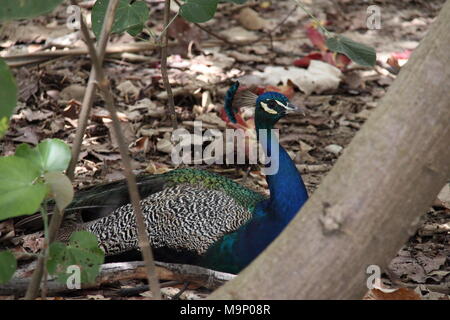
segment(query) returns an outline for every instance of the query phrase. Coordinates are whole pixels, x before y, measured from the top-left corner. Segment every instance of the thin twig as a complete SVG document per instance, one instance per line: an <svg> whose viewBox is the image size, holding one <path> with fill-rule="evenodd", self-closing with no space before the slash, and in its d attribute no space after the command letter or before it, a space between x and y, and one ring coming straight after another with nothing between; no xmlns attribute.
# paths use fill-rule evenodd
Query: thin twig
<svg viewBox="0 0 450 320"><path fill-rule="evenodd" d="M41 214L43 219L44 229L44 235L45 237L43 249L44 261L44 266L43 270L44 270L42 282L41 287L41 297L46 300L47 294L47 281L48 277L47 266L48 261L49 245L48 219L47 204L45 200L44 202L41 206Z"/></svg>
<svg viewBox="0 0 450 320"><path fill-rule="evenodd" d="M88 54L88 51L84 48L75 48L77 49L46 51L40 51L31 53L21 54L4 57L2 57L10 68L19 67L32 64L36 64L43 65L49 61L54 61L59 58L62 59L71 56L79 56ZM131 53L152 50L160 47L158 45L147 42L134 42L136 43L120 44L108 46L106 54L110 54Z"/></svg>
<svg viewBox="0 0 450 320"><path fill-rule="evenodd" d="M310 16L310 17L322 31L325 35L327 38L332 36L332 33L325 28L322 24L305 6L302 2L298 0L293 0L298 4L296 5L300 6L303 11Z"/></svg>
<svg viewBox="0 0 450 320"><path fill-rule="evenodd" d="M248 41L248 42L244 44L247 45L253 44L259 42L269 35L270 39L270 43L273 51L273 42L272 33L274 32L283 25L292 14L297 10L298 6L296 6L292 9L291 9L287 15L273 28L269 31L270 32L265 33L256 39L257 40Z"/></svg>
<svg viewBox="0 0 450 320"><path fill-rule="evenodd" d="M194 25L195 25L200 29L214 37L222 41L227 44L232 46L237 45L237 44L230 41L225 37L212 31L198 23L195 23L194 21ZM175 0L175 2L180 8L182 4L177 0Z"/></svg>
<svg viewBox="0 0 450 320"><path fill-rule="evenodd" d="M168 39L167 34L165 31L162 35L161 50L161 72L164 85L166 91L168 95L168 106L172 124L173 129L176 130L178 126L173 94L169 81L167 67L167 59ZM170 0L165 0L164 15L164 26L167 26L169 24L170 12Z"/></svg>
<svg viewBox="0 0 450 320"><path fill-rule="evenodd" d="M140 197L137 186L135 177L133 173L126 143L122 131L120 123L114 104L114 99L110 89L109 81L104 73L101 62L98 56L93 42L89 36L89 32L85 23L84 19L80 19L81 30L86 42L95 72L97 85L104 95L106 107L110 113L113 123L113 130L117 140L124 168L124 172L127 182L131 201L136 219L138 234L139 245L146 265L147 275L151 290L155 299L161 299L161 294L152 252L143 214L140 205Z"/></svg>
<svg viewBox="0 0 450 320"><path fill-rule="evenodd" d="M229 45L234 46L238 45L241 43L236 43L229 40L225 37L219 34L212 31L198 23L194 23L198 28L204 31L214 37L220 40Z"/></svg>
<svg viewBox="0 0 450 320"><path fill-rule="evenodd" d="M175 15L170 21L167 25L165 25L163 30L162 30L160 35L157 38L157 42L159 42L162 37L165 36L166 33L169 27L175 20L178 16L179 14L179 10Z"/></svg>

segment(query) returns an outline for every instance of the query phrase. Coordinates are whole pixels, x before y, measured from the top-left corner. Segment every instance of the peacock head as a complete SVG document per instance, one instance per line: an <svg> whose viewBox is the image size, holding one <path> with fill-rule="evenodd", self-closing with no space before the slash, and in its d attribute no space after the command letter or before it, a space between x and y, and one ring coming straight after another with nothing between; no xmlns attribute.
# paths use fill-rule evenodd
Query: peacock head
<svg viewBox="0 0 450 320"><path fill-rule="evenodd" d="M276 92L265 92L259 96L256 100L255 121L258 127L263 128L271 128L279 120L287 114L290 113L301 111L298 107L292 104L286 96L280 93Z"/></svg>

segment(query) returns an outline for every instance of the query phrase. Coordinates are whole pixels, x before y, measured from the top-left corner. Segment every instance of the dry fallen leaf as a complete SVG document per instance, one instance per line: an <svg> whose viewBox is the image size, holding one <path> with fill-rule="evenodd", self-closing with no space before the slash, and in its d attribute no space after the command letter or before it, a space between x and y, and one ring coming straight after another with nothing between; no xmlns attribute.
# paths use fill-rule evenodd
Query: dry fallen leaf
<svg viewBox="0 0 450 320"><path fill-rule="evenodd" d="M120 124L125 141L127 144L134 140L135 138L135 131L133 125L129 122L125 122L121 121ZM112 122L108 119L104 118L103 122L108 129L110 134L111 139L111 143L114 148L118 148L118 144L116 135L113 128Z"/></svg>
<svg viewBox="0 0 450 320"><path fill-rule="evenodd" d="M14 224L13 218L8 220L0 222L0 239L10 238L11 237L15 235Z"/></svg>
<svg viewBox="0 0 450 320"><path fill-rule="evenodd" d="M19 142L29 143L35 145L37 145L40 139L39 135L37 132L38 129L35 127L26 126L28 127L18 128L17 131L19 135L18 136L11 139L12 141Z"/></svg>
<svg viewBox="0 0 450 320"><path fill-rule="evenodd" d="M73 100L71 99L76 100L80 102L83 101L84 95L85 95L86 87L78 84L73 84L64 88L60 93L60 99L66 101Z"/></svg>
<svg viewBox="0 0 450 320"><path fill-rule="evenodd" d="M140 109L146 109L147 113L150 117L159 118L163 117L166 113L166 108L163 106L157 106L157 104L153 101L147 98L144 98L144 99L137 101L135 105L129 106L128 108L131 112L136 111Z"/></svg>
<svg viewBox="0 0 450 320"><path fill-rule="evenodd" d="M115 161L121 159L121 158L120 154L116 153L101 154L91 150L90 152L89 150L89 154L91 154L97 158L102 161Z"/></svg>
<svg viewBox="0 0 450 320"><path fill-rule="evenodd" d="M170 140L165 138L158 140L157 145L156 147L158 151L169 154L171 154L173 147L173 146Z"/></svg>
<svg viewBox="0 0 450 320"><path fill-rule="evenodd" d="M442 189L438 195L437 198L440 202L441 200L442 205L448 209L450 209L450 183L447 183Z"/></svg>
<svg viewBox="0 0 450 320"><path fill-rule="evenodd" d="M250 62L254 63L259 62L259 63L268 62L268 58L267 58L263 56L252 54L248 54L236 51L230 51L229 50L228 55L234 58L238 61L243 62Z"/></svg>
<svg viewBox="0 0 450 320"><path fill-rule="evenodd" d="M139 97L140 89L133 84L130 80L126 80L115 87L120 91L120 95L124 97L129 96L135 98Z"/></svg>
<svg viewBox="0 0 450 320"><path fill-rule="evenodd" d="M266 20L260 17L258 13L252 9L248 7L246 7L240 11L238 19L241 25L245 28L249 30L259 30L263 29L266 23Z"/></svg>
<svg viewBox="0 0 450 320"><path fill-rule="evenodd" d="M221 128L226 128L226 122L221 119L216 113L211 112L209 113L205 113L198 116L197 116L195 120L207 123L216 125Z"/></svg>
<svg viewBox="0 0 450 320"><path fill-rule="evenodd" d="M333 154L337 156L342 152L343 148L342 146L335 144L330 144L324 148L324 150Z"/></svg>
<svg viewBox="0 0 450 320"><path fill-rule="evenodd" d="M177 17L170 26L168 30L168 36L177 40L171 48L171 55L179 54L185 57L189 51L190 45L192 43L199 47L200 47L200 43L202 31L194 26L188 23L181 17Z"/></svg>
<svg viewBox="0 0 450 320"><path fill-rule="evenodd" d="M253 75L259 76L264 83L275 86L282 82L285 86L290 81L301 90L308 95L314 92L319 94L325 91L337 89L341 80L342 72L337 68L321 61L312 60L307 70L301 68L293 67L283 68L285 67L277 67L269 66L264 69L264 72L254 72Z"/></svg>
<svg viewBox="0 0 450 320"><path fill-rule="evenodd" d="M25 248L29 249L32 253L36 253L42 249L44 244L44 239L43 234L44 233L40 232L39 233L35 233L23 236L23 242L22 247Z"/></svg>
<svg viewBox="0 0 450 320"><path fill-rule="evenodd" d="M244 42L250 41L254 41L258 39L258 35L254 32L245 30L244 28L240 27L235 27L224 30L220 33L223 35L231 41Z"/></svg>
<svg viewBox="0 0 450 320"><path fill-rule="evenodd" d="M149 145L150 147L149 138L146 136L144 136L139 138L131 144L130 149L133 152L142 152L147 153L145 152L149 151Z"/></svg>
<svg viewBox="0 0 450 320"><path fill-rule="evenodd" d="M363 300L422 300L420 296L413 290L408 288L400 288L392 292L384 292L378 289L372 289L366 293L366 294L363 298Z"/></svg>
<svg viewBox="0 0 450 320"><path fill-rule="evenodd" d="M53 114L53 112L45 110L31 110L30 108L26 108L22 110L21 111L20 115L24 116L27 121L30 122L44 120L52 116Z"/></svg>
<svg viewBox="0 0 450 320"><path fill-rule="evenodd" d="M166 164L150 161L148 165L145 170L147 173L152 174L161 174L170 171L170 169Z"/></svg>

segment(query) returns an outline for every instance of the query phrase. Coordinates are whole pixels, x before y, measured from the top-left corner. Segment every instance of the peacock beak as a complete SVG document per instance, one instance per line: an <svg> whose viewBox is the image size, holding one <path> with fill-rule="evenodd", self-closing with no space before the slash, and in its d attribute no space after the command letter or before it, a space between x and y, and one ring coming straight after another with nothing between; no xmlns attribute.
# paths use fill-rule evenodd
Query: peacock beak
<svg viewBox="0 0 450 320"><path fill-rule="evenodd" d="M295 113L296 114L300 114L304 116L306 115L307 111L307 109L303 107L298 106L289 102L287 106L286 111L287 114L291 114Z"/></svg>

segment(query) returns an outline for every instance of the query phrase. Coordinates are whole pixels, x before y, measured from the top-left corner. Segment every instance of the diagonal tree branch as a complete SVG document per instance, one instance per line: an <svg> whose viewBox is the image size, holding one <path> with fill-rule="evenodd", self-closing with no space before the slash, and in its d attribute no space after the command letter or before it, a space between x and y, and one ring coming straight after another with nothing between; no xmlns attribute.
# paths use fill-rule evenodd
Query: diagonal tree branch
<svg viewBox="0 0 450 320"><path fill-rule="evenodd" d="M76 134L72 148L72 158L66 173L70 180L73 180L76 165L77 164L83 138L87 125L91 108L94 100L96 90L96 80L95 67L92 66L85 95L83 101L78 123ZM113 2L108 5L107 12L97 45L96 49L100 65L102 65L110 32L114 19L114 14L117 4ZM77 5L77 0L71 0L71 5ZM87 36L90 41L90 36L88 31ZM82 18L80 15L80 28Z"/></svg>
<svg viewBox="0 0 450 320"><path fill-rule="evenodd" d="M154 298L161 300L161 295L160 288L152 251L150 247L150 243L143 215L140 204L140 197L137 186L135 177L132 170L131 164L131 160L128 154L128 149L121 129L120 122L114 104L114 100L110 88L109 81L105 75L102 66L101 61L92 41L89 36L89 32L83 18L80 21L81 30L86 42L94 69L95 79L98 86L104 95L106 107L110 113L113 123L113 129L117 139L124 169L125 176L127 181L131 201L136 220L137 226L139 245L143 256L147 271L148 281Z"/></svg>
<svg viewBox="0 0 450 320"><path fill-rule="evenodd" d="M66 173L70 180L73 180L75 167L79 154L82 141L87 124L90 109L92 105L95 92L95 70L92 69L87 89L79 119L79 125L77 129L76 137L72 149L72 158ZM109 35L114 19L114 14L118 4L118 0L113 0L108 3L107 13L102 28L101 34L98 47L99 53L99 57L103 60L106 46ZM26 293L25 298L28 300L38 298L40 284L45 270L45 256L41 256L38 260L36 269L33 273L32 279ZM55 207L54 214L51 220L48 233L49 237L49 243L52 243L56 239L64 214L64 212ZM71 0L72 4L76 4L76 0Z"/></svg>

